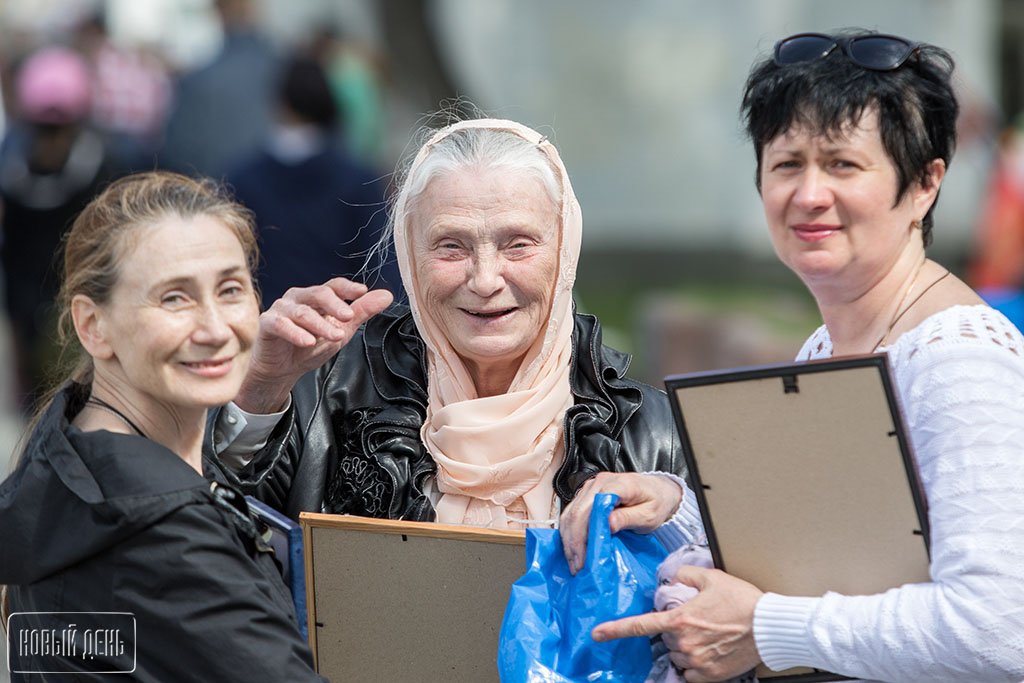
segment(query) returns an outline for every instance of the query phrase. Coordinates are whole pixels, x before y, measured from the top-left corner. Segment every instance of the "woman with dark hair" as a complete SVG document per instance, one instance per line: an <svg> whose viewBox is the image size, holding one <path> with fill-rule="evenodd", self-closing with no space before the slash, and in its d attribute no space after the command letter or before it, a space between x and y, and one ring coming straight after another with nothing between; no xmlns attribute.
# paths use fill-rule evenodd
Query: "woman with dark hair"
<svg viewBox="0 0 1024 683"><path fill-rule="evenodd" d="M250 273L257 255L251 215L209 182L166 173L144 173L116 181L90 203L77 218L66 239L60 304L62 333L77 342L78 363L36 419L15 470L0 486L0 583L7 584L10 611L21 614L9 621L12 671L43 672L41 680L64 680L61 674L76 673L75 680L109 680L110 672L130 672L137 681L317 681L308 648L299 634L289 593L240 493L230 487L201 453L207 410L233 399L247 370L258 321L258 304ZM78 633L49 648L22 647L35 633L67 633L73 625ZM113 624L123 627L118 648L97 650L88 633L114 631Z"/></svg>
<svg viewBox="0 0 1024 683"><path fill-rule="evenodd" d="M776 671L801 666L878 681L1020 681L1024 676L1024 490L1024 336L1002 315L986 305L970 288L924 253L932 234L934 206L954 148L958 106L951 80L953 61L943 49L893 36L860 32L797 34L776 43L774 56L755 65L746 84L742 106L757 159L757 180L774 249L815 296L824 321L797 355L798 361L886 351L890 360L927 497L931 544L931 582L898 587L880 595L799 597L765 594L752 585L716 570L686 567L675 578L701 591L687 604L672 610L604 624L594 630L595 639L662 633L677 667L686 670L686 681L720 681L762 662ZM607 477L600 478L564 513L562 527L569 555L580 552L582 515L595 492L630 487L634 502L654 499L656 491L643 492L650 477ZM681 541L693 541L693 532L673 521ZM696 508L691 492L686 491L682 507Z"/></svg>

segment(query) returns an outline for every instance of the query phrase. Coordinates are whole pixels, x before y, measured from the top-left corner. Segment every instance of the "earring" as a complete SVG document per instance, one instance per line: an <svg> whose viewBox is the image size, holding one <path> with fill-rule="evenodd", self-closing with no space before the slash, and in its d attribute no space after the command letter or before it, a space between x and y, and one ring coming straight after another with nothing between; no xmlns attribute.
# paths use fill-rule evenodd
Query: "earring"
<svg viewBox="0 0 1024 683"><path fill-rule="evenodd" d="M923 230L923 221L919 219L912 220L911 227L912 229Z"/></svg>

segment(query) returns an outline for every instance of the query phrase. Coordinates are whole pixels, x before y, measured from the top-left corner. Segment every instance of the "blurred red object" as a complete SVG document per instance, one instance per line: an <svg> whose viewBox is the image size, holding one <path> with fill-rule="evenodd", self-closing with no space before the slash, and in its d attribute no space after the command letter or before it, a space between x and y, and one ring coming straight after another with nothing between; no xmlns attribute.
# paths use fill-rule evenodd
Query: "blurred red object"
<svg viewBox="0 0 1024 683"><path fill-rule="evenodd" d="M976 252L969 269L968 278L974 288L1004 288L1019 289L1024 287L1024 138L1020 131L1010 127L1001 137L996 163L980 217Z"/></svg>

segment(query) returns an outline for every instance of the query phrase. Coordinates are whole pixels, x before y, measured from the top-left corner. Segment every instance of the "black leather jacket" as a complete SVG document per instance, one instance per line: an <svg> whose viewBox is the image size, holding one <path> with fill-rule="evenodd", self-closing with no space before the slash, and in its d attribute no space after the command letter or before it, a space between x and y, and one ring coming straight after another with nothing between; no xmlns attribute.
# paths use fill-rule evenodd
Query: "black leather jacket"
<svg viewBox="0 0 1024 683"><path fill-rule="evenodd" d="M239 471L227 474L234 484L296 519L301 510L433 522L436 513L423 490L425 478L434 475L437 467L419 437L426 410L426 351L407 307L397 305L374 317L330 362L303 377L292 390L292 404L267 443L250 464ZM566 412L564 433L566 458L555 476L554 488L563 503L568 503L585 481L600 471L669 471L684 477L685 466L667 398L656 388L624 378L630 356L601 345L600 325L594 316L576 314L571 381L575 404Z"/></svg>

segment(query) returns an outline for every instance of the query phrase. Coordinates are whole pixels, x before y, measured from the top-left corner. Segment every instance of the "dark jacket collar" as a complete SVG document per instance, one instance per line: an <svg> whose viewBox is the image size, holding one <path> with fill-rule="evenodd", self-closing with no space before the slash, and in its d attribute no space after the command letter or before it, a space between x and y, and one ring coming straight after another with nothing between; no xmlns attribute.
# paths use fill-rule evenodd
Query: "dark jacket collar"
<svg viewBox="0 0 1024 683"><path fill-rule="evenodd" d="M69 422L80 411L88 392L83 386L71 384L61 390L41 417L14 472L0 486L0 583L28 583L96 554L147 527L179 507L209 497L209 483L169 449L142 437L101 431L83 432Z"/></svg>
<svg viewBox="0 0 1024 683"><path fill-rule="evenodd" d="M363 330L363 350L376 390L384 400L396 403L414 402L425 410L427 401L426 382L426 347L416 328L408 305L396 304L368 321ZM622 382L631 360L629 355L602 345L602 335L599 321L594 315L576 313L572 343L573 371L570 375L571 388L577 403L586 403L595 414L610 425L613 434L617 435L627 420L639 407L640 393L632 383Z"/></svg>
<svg viewBox="0 0 1024 683"><path fill-rule="evenodd" d="M376 390L386 400L400 403L411 401L425 409L427 402L426 382L427 370L426 347L415 326L410 309L405 304L396 304L369 320L363 330L363 351Z"/></svg>

